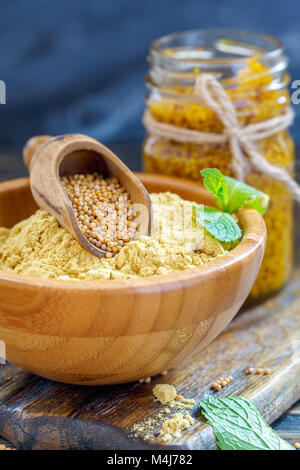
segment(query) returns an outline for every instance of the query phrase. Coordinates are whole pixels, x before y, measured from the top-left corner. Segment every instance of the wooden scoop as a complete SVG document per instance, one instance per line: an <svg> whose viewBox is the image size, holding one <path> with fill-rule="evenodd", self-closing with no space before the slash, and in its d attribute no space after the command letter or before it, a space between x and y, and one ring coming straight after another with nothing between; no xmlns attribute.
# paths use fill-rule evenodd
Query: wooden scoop
<svg viewBox="0 0 300 470"><path fill-rule="evenodd" d="M149 234L151 229L151 201L148 193L141 182L117 156L106 147L94 139L80 134L69 134L55 137L47 136L37 136L30 139L25 146L23 152L23 159L30 173L30 184L32 193L35 200L40 207L46 210L57 219L60 224L86 249L98 257L105 257L106 253L88 241L81 231L74 214L71 203L61 184L60 178L65 175L80 173L80 174L98 172L106 177L111 176L118 178L129 194L133 204L139 204L137 213L139 224L136 237Z"/></svg>

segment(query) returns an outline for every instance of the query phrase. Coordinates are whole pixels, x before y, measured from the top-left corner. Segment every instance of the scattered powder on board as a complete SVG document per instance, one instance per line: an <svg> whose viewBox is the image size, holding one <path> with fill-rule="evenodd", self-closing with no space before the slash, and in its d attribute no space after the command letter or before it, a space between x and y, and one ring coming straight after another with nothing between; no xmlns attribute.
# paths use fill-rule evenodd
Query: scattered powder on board
<svg viewBox="0 0 300 470"><path fill-rule="evenodd" d="M196 402L192 399L187 399L182 396L177 394L175 387L173 385L165 384L157 384L153 389L153 394L156 400L165 405L167 405L171 408L192 409Z"/></svg>
<svg viewBox="0 0 300 470"><path fill-rule="evenodd" d="M153 394L158 401L165 405L166 404L176 399L177 393L175 388L173 385L165 384L157 384L153 389Z"/></svg>
<svg viewBox="0 0 300 470"><path fill-rule="evenodd" d="M156 438L164 442L167 442L173 439L177 439L181 437L181 432L189 428L194 423L194 419L186 410L184 414L179 412L171 414L174 408L186 408L191 409L197 403L192 399L186 399L180 395L178 395L174 386L167 384L158 384L153 389L154 400L166 406L155 415L134 425L131 430L134 437L149 440Z"/></svg>
<svg viewBox="0 0 300 470"><path fill-rule="evenodd" d="M173 439L180 438L181 434L181 431L188 429L194 422L194 418L187 412L183 415L182 413L175 413L171 418L164 421L160 432L158 437L160 437L162 441L167 442Z"/></svg>

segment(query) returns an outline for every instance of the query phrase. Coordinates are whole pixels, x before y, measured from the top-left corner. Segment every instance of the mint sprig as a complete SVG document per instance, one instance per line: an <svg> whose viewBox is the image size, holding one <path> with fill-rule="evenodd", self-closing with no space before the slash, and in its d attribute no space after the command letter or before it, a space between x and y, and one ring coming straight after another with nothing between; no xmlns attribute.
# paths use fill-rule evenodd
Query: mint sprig
<svg viewBox="0 0 300 470"><path fill-rule="evenodd" d="M292 445L285 441L268 425L259 412L254 404L248 399L241 397L233 397L221 399L208 394L200 403L204 417L213 428L217 441L218 447L222 450L295 450Z"/></svg>
<svg viewBox="0 0 300 470"><path fill-rule="evenodd" d="M241 238L242 232L235 220L230 214L223 212L211 207L197 205L199 206L194 206L196 215L196 219L197 223L201 224L211 235L217 239L222 242L233 242Z"/></svg>
<svg viewBox="0 0 300 470"><path fill-rule="evenodd" d="M233 178L225 176L216 168L209 168L201 171L204 185L208 191L212 193L215 197L217 206L225 212L233 213L243 207L250 207L256 209L260 214L264 214L267 209L269 201L269 196L266 194L252 187Z"/></svg>

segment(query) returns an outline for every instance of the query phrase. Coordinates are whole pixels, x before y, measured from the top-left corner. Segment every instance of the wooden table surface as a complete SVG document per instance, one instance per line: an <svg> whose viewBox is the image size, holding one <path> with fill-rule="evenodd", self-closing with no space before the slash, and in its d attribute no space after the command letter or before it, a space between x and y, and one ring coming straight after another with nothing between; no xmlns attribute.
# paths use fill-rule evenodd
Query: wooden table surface
<svg viewBox="0 0 300 470"><path fill-rule="evenodd" d="M283 438L288 440L292 443L296 442L300 442L300 401L273 423L272 426ZM24 166L20 155L14 152L3 149L0 153L0 181L12 179L25 176L27 175L27 171ZM140 160L140 143L125 143L123 144L113 144L109 147L133 170L138 171L141 169ZM3 444L12 447L7 441L0 436L0 445ZM298 149L297 155L300 159L300 149ZM299 214L300 216L300 210L298 210Z"/></svg>

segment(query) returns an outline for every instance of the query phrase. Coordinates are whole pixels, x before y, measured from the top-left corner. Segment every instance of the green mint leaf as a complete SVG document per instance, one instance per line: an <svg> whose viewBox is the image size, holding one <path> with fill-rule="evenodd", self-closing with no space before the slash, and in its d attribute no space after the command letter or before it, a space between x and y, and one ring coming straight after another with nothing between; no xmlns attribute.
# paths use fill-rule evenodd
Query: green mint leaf
<svg viewBox="0 0 300 470"><path fill-rule="evenodd" d="M227 204L227 195L228 197L227 184L224 176L217 168L209 168L203 170L200 172L203 178L203 183L207 190L215 196L217 206L224 211Z"/></svg>
<svg viewBox="0 0 300 470"><path fill-rule="evenodd" d="M243 207L250 207L257 210L260 214L264 214L268 207L269 201L269 196L266 194L244 183L240 182L233 178L225 177L227 185L228 196L227 203L227 208L228 212L234 212Z"/></svg>
<svg viewBox="0 0 300 470"><path fill-rule="evenodd" d="M269 201L269 196L266 194L252 187L233 178L225 176L217 169L206 169L201 171L204 185L208 191L210 191L215 197L217 206L226 212L232 213L243 207L250 207L256 209L260 214L264 214L267 209Z"/></svg>
<svg viewBox="0 0 300 470"><path fill-rule="evenodd" d="M218 447L222 450L295 450L293 446L281 438L265 421L253 403L248 399L241 397L233 397L220 399L208 394L200 404L204 416L209 424L212 426L217 440Z"/></svg>
<svg viewBox="0 0 300 470"><path fill-rule="evenodd" d="M235 220L230 214L222 212L214 208L206 206L194 206L196 213L196 221L202 225L210 234L218 240L222 242L233 242L241 238L242 232Z"/></svg>

